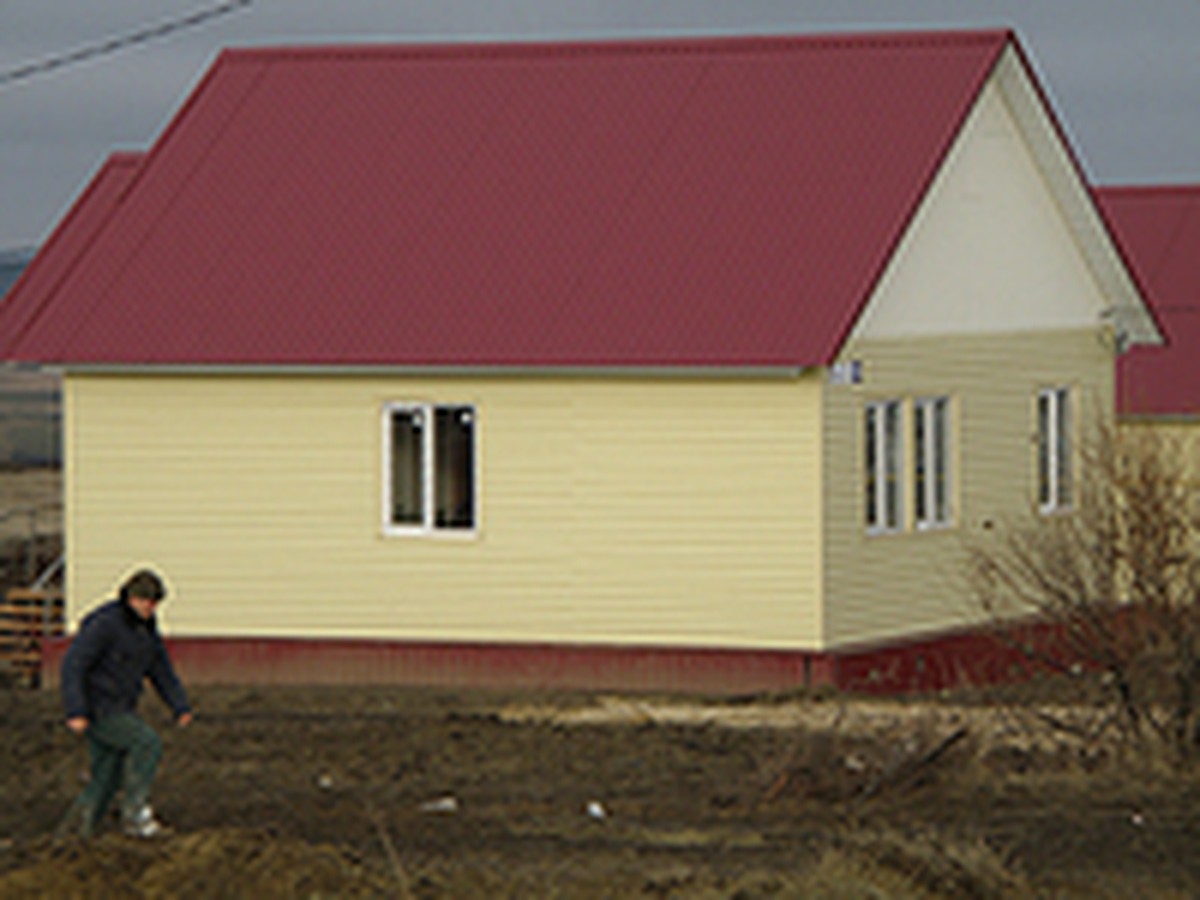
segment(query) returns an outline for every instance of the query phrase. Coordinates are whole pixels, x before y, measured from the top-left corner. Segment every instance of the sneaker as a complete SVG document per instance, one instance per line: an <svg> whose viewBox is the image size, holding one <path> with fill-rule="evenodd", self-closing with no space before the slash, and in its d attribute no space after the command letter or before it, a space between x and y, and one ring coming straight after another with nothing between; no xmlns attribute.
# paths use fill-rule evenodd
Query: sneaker
<svg viewBox="0 0 1200 900"><path fill-rule="evenodd" d="M165 836L170 833L170 829L154 817L152 809L149 805L143 805L133 816L126 818L124 825L124 831L127 835L140 838L152 838Z"/></svg>

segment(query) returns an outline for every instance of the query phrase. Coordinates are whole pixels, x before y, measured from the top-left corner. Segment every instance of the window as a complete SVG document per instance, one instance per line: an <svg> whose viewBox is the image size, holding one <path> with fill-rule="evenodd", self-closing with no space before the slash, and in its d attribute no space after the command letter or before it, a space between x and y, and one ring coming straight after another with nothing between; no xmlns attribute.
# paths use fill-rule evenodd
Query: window
<svg viewBox="0 0 1200 900"><path fill-rule="evenodd" d="M913 455L915 523L919 529L948 525L951 520L950 487L950 465L949 400L945 397L917 399L914 406L914 434Z"/></svg>
<svg viewBox="0 0 1200 900"><path fill-rule="evenodd" d="M902 501L901 466L902 446L901 415L902 403L898 400L867 404L865 412L865 521L869 531L893 531L902 528Z"/></svg>
<svg viewBox="0 0 1200 900"><path fill-rule="evenodd" d="M385 530L396 532L415 531L471 531L476 527L475 472L475 411L470 406L435 406L420 404L389 404L385 409Z"/></svg>
<svg viewBox="0 0 1200 900"><path fill-rule="evenodd" d="M1068 388L1053 388L1040 391L1037 400L1037 496L1039 508L1045 513L1071 506L1073 489L1072 452L1072 430L1070 392Z"/></svg>

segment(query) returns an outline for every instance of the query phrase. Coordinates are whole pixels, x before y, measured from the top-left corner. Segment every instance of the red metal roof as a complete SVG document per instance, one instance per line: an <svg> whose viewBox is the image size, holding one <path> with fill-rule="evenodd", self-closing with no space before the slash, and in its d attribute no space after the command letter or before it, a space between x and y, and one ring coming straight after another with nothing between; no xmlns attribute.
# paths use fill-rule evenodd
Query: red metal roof
<svg viewBox="0 0 1200 900"><path fill-rule="evenodd" d="M1145 346L1133 348L1119 359L1117 379L1119 413L1130 415L1200 415L1200 185L1151 187L1109 187L1095 191L1113 232L1146 290L1150 304L1165 333L1166 344L1159 347Z"/></svg>
<svg viewBox="0 0 1200 900"><path fill-rule="evenodd" d="M143 155L135 153L114 153L107 159L14 285L0 313L0 358L7 358L6 351L20 343L24 335L53 300L59 287L70 274L118 205Z"/></svg>
<svg viewBox="0 0 1200 900"><path fill-rule="evenodd" d="M538 45L376 46L225 51L142 163L118 210L65 273L54 256L54 291L31 298L23 285L14 298L27 312L7 357L64 364L491 366L797 366L829 363L850 330L1011 33L987 31L811 37L692 39Z"/></svg>

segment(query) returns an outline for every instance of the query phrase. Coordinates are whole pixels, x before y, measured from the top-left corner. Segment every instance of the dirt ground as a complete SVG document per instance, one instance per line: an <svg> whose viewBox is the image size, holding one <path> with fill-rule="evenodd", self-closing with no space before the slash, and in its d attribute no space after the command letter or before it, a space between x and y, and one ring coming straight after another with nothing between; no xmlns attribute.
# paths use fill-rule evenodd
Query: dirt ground
<svg viewBox="0 0 1200 900"><path fill-rule="evenodd" d="M0 697L0 897L969 897L1200 897L1200 775L1122 754L1104 738L1080 737L1095 726L1086 710L1063 704L998 708L967 698L890 702L811 694L715 700L654 696L472 692L409 688L200 688L193 691L198 717L189 730L172 729L152 697L142 707L168 747L156 786L155 805L175 834L149 842L122 837L112 822L92 841L56 843L48 836L79 786L87 763L82 743L61 727L56 696L46 692L10 692Z"/></svg>

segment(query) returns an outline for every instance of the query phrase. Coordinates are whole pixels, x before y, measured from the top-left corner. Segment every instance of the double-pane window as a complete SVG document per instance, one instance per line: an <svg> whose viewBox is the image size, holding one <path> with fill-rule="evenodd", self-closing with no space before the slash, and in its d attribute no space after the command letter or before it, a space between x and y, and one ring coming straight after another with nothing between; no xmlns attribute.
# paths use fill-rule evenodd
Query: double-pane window
<svg viewBox="0 0 1200 900"><path fill-rule="evenodd" d="M469 531L476 527L475 458L476 434L475 410L469 406L414 404L390 404L385 410L386 469L385 526L392 531Z"/></svg>

